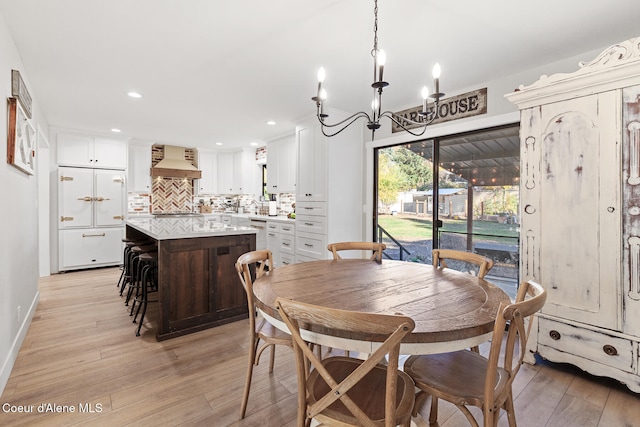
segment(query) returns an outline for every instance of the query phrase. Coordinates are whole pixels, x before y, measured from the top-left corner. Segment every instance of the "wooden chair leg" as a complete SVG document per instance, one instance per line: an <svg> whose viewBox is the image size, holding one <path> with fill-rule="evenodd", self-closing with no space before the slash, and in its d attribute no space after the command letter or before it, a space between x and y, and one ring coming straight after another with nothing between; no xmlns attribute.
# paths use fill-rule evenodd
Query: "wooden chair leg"
<svg viewBox="0 0 640 427"><path fill-rule="evenodd" d="M430 412L429 417L429 424L434 426L437 425L438 409L438 398L433 396L432 396Z"/></svg>
<svg viewBox="0 0 640 427"><path fill-rule="evenodd" d="M270 351L270 356L269 373L273 373L275 357L276 346L277 345L273 344L269 346L271 347Z"/></svg>
<svg viewBox="0 0 640 427"><path fill-rule="evenodd" d="M249 348L248 360L246 377L245 384L241 406L241 410L240 419L243 419L245 417L249 394L251 385L253 368L255 362L256 352L256 348L257 342L252 342Z"/></svg>

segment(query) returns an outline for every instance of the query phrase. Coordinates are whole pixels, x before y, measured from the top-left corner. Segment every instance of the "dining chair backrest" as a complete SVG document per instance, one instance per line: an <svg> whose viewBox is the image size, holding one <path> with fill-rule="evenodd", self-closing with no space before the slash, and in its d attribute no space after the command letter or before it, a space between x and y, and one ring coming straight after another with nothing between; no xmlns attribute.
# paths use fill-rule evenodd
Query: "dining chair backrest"
<svg viewBox="0 0 640 427"><path fill-rule="evenodd" d="M371 259L381 264L383 252L386 248L385 243L371 242L338 242L329 244L327 248L333 255L334 260L342 259L338 252L349 250L372 251Z"/></svg>
<svg viewBox="0 0 640 427"><path fill-rule="evenodd" d="M244 418L246 413L254 366L258 365L261 355L266 349L271 348L271 354L269 366L269 374L274 370L275 350L276 344L292 348L293 344L290 335L277 329L263 318L258 321L256 317L256 309L253 288L253 282L265 274L269 269L273 270L272 253L268 250L260 250L246 253L240 256L235 265L238 274L247 296L249 319L249 340L247 366L247 373L241 407L240 419Z"/></svg>
<svg viewBox="0 0 640 427"><path fill-rule="evenodd" d="M544 306L547 296L545 289L538 283L531 281L523 281L519 287L515 302L510 304L501 303L498 312L494 326L485 380L485 415L490 407L500 406L506 399L506 393L511 393L511 386L522 364L526 350L526 346L532 327L531 317ZM494 386L498 372L499 365L508 372L507 386L502 388L502 395L495 396ZM509 325L504 350L502 344L505 337L505 331L507 324ZM504 351L503 361L500 365L500 354Z"/></svg>
<svg viewBox="0 0 640 427"><path fill-rule="evenodd" d="M273 265L272 254L270 250L258 250L242 254L236 262L235 266L247 296L250 314L250 319L251 317L252 307L254 307L253 287L253 282L268 271L273 269Z"/></svg>
<svg viewBox="0 0 640 427"><path fill-rule="evenodd" d="M345 425L375 425L372 416L388 427L400 424L408 425L413 404L414 383L405 373L398 370L400 346L401 340L415 328L412 318L400 315L388 315L349 311L317 306L278 297L276 302L280 316L287 325L293 338L298 380L298 427L313 418L322 423L331 424L337 420ZM301 329L320 330L324 328L341 331L346 334L350 332L366 333L372 341L380 344L365 360L339 356L319 359L302 335ZM367 383L376 372L379 383ZM387 365L378 364L388 356Z"/></svg>
<svg viewBox="0 0 640 427"><path fill-rule="evenodd" d="M432 251L433 263L434 267L450 268L447 264L446 260L452 260L461 261L468 264L472 264L478 267L477 277L484 278L488 272L492 268L494 264L493 260L490 259L481 255L470 252L448 249L435 249Z"/></svg>

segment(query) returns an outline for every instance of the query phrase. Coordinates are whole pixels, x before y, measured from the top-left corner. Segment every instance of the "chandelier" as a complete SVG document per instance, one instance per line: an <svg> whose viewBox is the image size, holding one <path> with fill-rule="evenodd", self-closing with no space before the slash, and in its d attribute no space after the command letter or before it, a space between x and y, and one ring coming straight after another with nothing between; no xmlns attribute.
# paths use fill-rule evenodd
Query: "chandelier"
<svg viewBox="0 0 640 427"><path fill-rule="evenodd" d="M326 90L322 87L326 74L324 68L320 68L317 75L318 79L317 95L311 99L316 103L317 111L317 117L321 125L322 132L325 136L330 137L337 135L360 118L365 118L367 122L367 128L372 131L372 140L376 130L380 128L380 118L385 116L398 126L412 135L417 136L424 134L427 126L432 123L437 116L439 101L445 94L439 92L439 79L441 71L440 65L436 63L433 68L434 93L430 95L426 85L422 89L422 110L418 113L421 120L415 121L405 117L401 117L390 111L382 111L382 90L390 84L383 80L383 74L386 56L383 50L378 48L378 9L377 0L374 0L374 30L373 48L371 52L374 65L373 82L371 86L373 90L373 100L371 106L371 114L364 111L358 112L337 123L329 124L324 120L329 116L324 111L324 103L327 98ZM427 109L427 99L434 99L435 108ZM413 131L407 128L404 124L420 126L421 130ZM328 134L326 129L331 129Z"/></svg>

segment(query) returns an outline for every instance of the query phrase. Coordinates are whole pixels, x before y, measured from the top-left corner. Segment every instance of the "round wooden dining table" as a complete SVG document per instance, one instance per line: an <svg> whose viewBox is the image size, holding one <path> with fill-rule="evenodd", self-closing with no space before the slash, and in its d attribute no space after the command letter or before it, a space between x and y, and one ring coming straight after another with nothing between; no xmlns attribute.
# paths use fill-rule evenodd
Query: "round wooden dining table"
<svg viewBox="0 0 640 427"><path fill-rule="evenodd" d="M354 311L388 314L401 314L411 317L416 325L412 333L406 336L401 345L401 354L432 354L458 350L481 344L490 338L498 308L501 302L510 303L510 298L503 290L487 281L463 272L450 269L436 268L427 264L387 260L380 263L370 260L350 259L339 259L299 263L277 268L257 279L254 284L254 293L257 307L265 318L277 327L287 331L286 326L279 317L275 303L277 296L316 305ZM305 339L326 346L367 353L371 353L377 344L368 340L366 336L337 330L315 329L310 325L305 333Z"/></svg>

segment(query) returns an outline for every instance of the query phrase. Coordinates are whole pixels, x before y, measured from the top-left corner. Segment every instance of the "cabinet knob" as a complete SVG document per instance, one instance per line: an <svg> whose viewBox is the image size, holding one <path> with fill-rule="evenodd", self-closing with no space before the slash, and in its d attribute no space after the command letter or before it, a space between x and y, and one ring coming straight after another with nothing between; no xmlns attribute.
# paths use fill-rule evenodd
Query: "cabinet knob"
<svg viewBox="0 0 640 427"><path fill-rule="evenodd" d="M614 356L618 354L617 350L614 346L610 345L604 345L603 348L604 353L610 356Z"/></svg>
<svg viewBox="0 0 640 427"><path fill-rule="evenodd" d="M607 210L609 213L613 213L615 210L615 208L610 206L610 207L607 208Z"/></svg>
<svg viewBox="0 0 640 427"><path fill-rule="evenodd" d="M560 340L561 336L561 335L558 331L554 330L551 330L549 333L550 337L554 340Z"/></svg>

